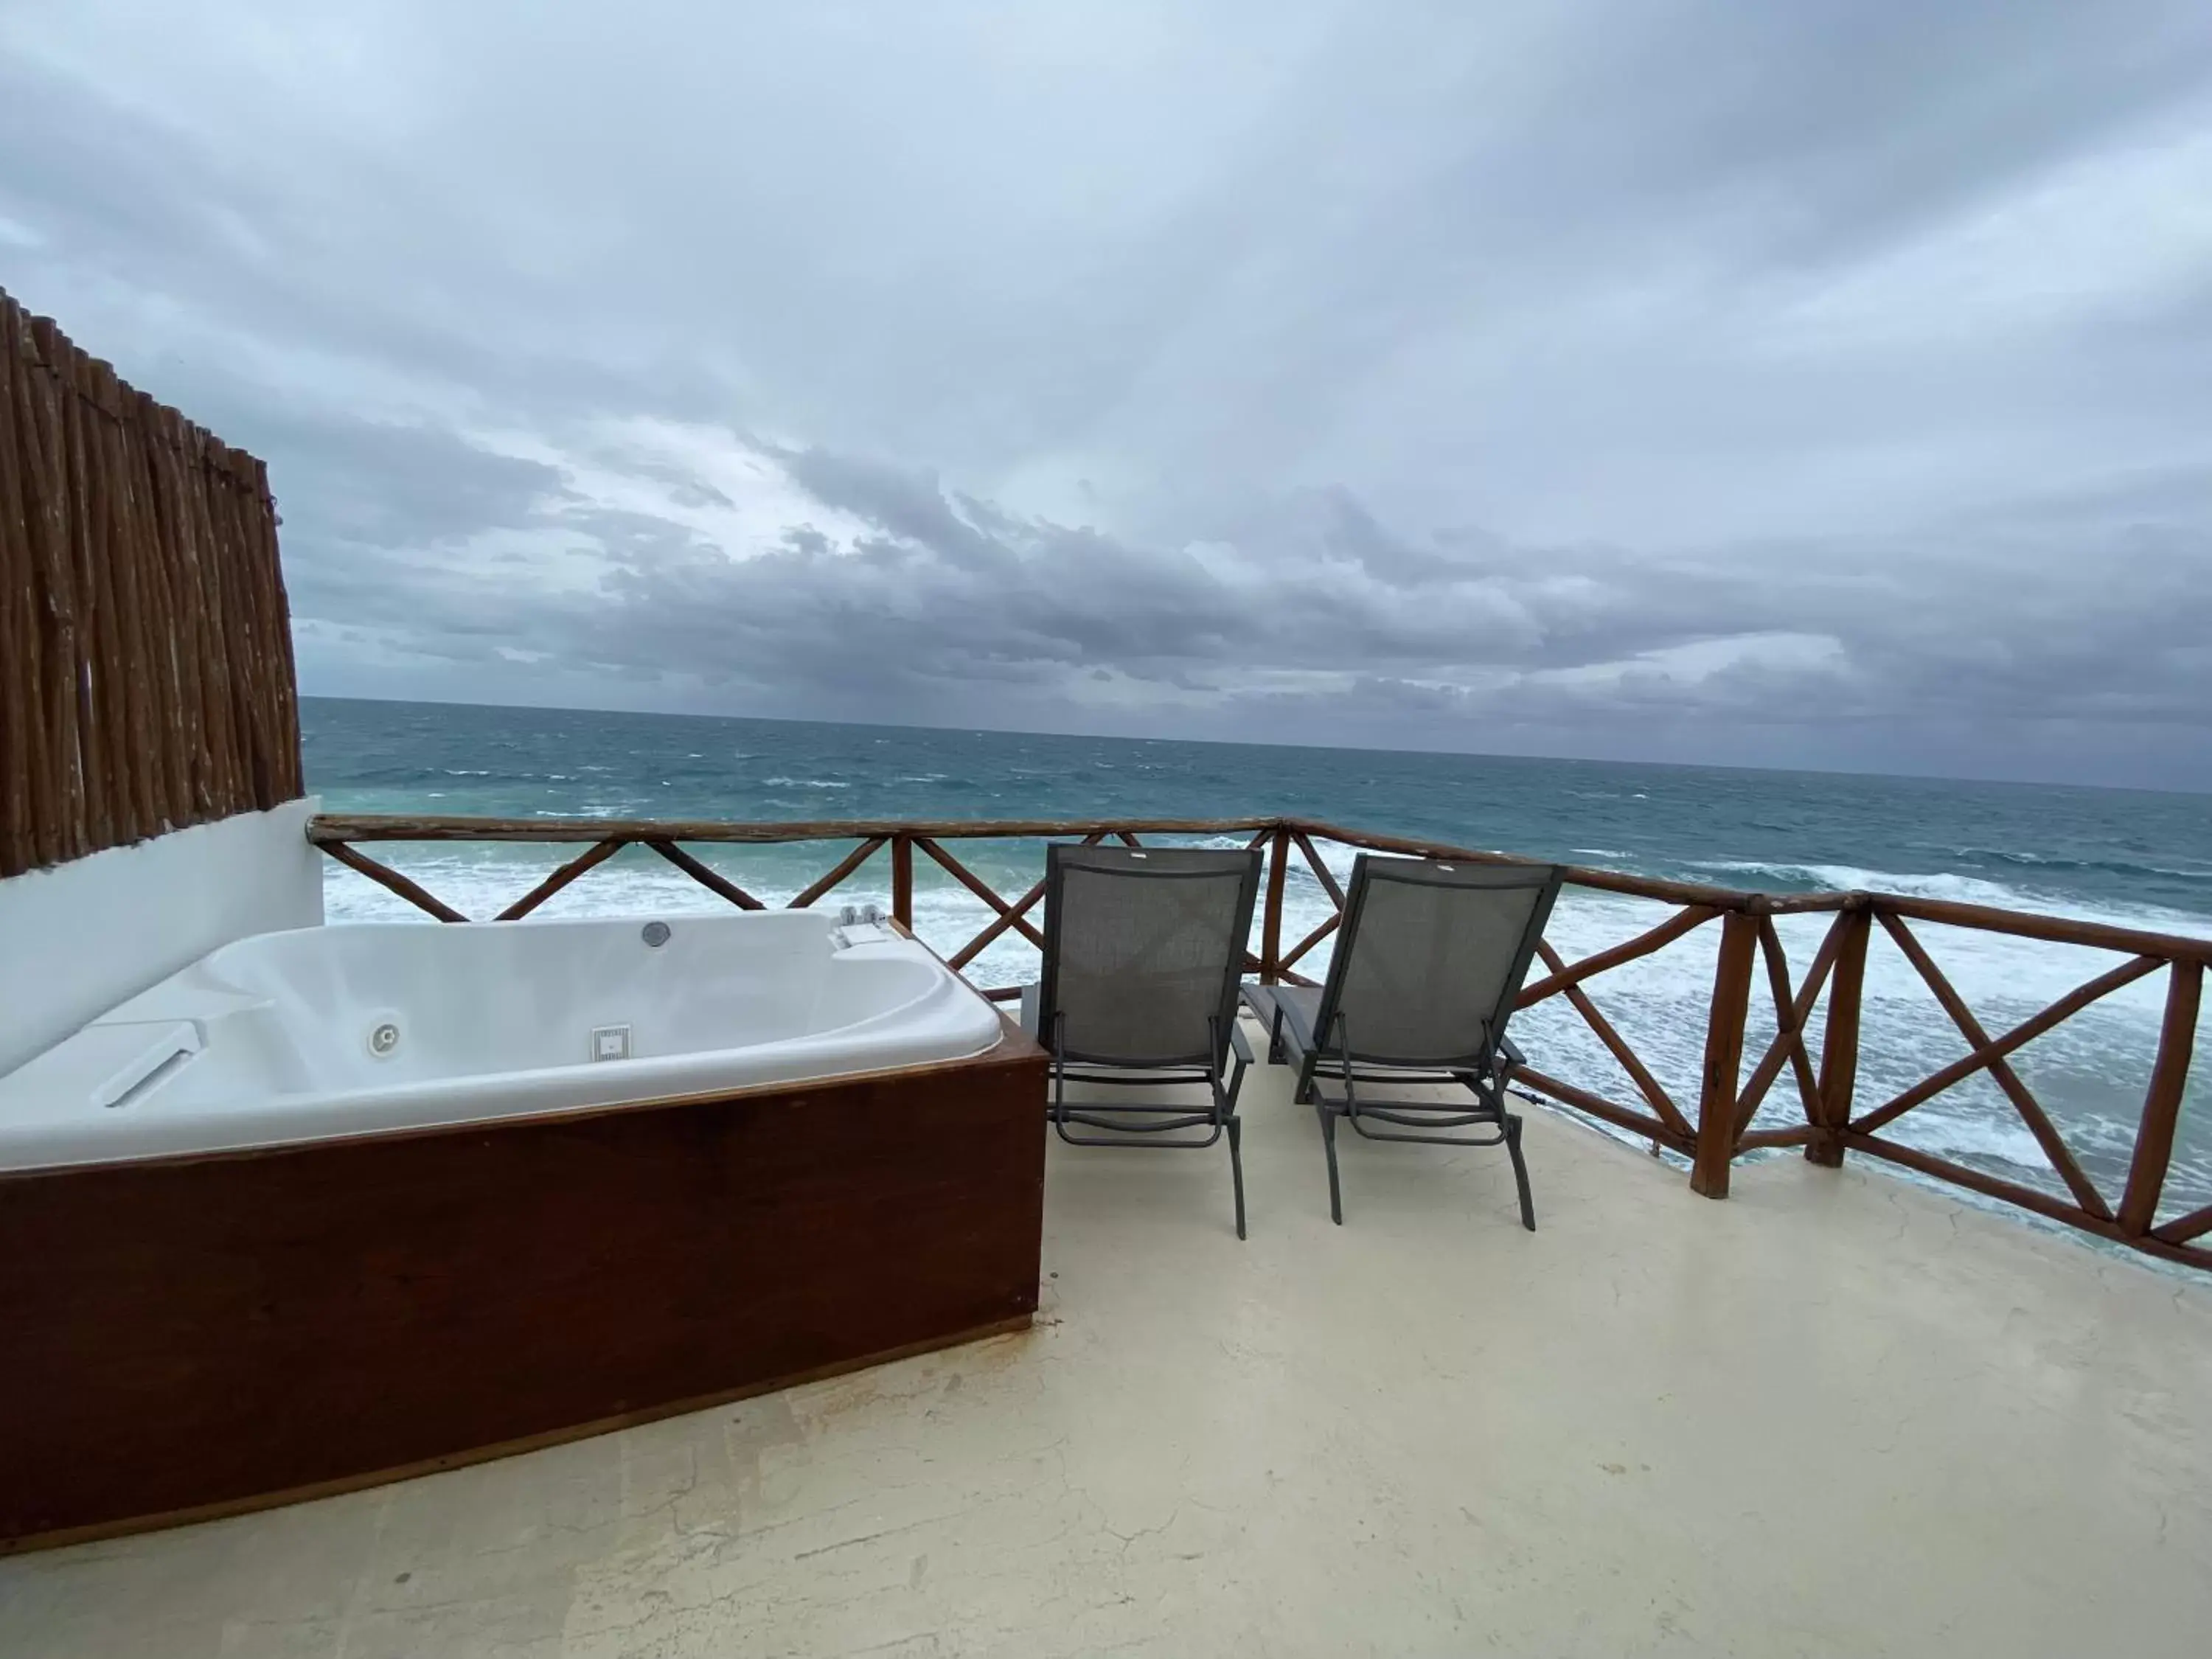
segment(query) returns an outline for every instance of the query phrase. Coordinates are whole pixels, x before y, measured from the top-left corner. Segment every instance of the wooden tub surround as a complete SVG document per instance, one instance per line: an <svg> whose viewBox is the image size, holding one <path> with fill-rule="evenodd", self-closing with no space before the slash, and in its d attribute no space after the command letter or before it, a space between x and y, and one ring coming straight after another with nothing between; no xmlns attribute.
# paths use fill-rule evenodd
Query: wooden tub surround
<svg viewBox="0 0 2212 1659"><path fill-rule="evenodd" d="M524 1449L1027 1325L1037 1304L1044 1149L1045 1055L1009 1023L997 1048L969 1060L567 1114L228 1152L0 1176L0 1551L57 1544L317 1496Z"/></svg>

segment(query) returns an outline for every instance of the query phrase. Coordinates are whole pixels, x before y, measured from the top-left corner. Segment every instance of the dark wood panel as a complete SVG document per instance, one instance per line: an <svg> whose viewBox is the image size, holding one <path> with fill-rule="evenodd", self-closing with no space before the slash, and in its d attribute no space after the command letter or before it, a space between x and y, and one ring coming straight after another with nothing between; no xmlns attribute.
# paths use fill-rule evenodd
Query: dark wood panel
<svg viewBox="0 0 2212 1659"><path fill-rule="evenodd" d="M1036 1304L1043 1168L1043 1055L1012 1036L976 1061L680 1102L251 1152L0 1177L0 1538L22 1539L332 1485L708 1398L882 1354L934 1346L1027 1316Z"/></svg>
<svg viewBox="0 0 2212 1659"><path fill-rule="evenodd" d="M90 1542L319 1499L526 1453L742 1401L968 1343L1027 1332L1033 1316L1025 1312L990 1325L925 1340L714 1392L397 1466L353 1474L291 1487L105 1522L58 1529L18 1539L0 1539L0 1557Z"/></svg>

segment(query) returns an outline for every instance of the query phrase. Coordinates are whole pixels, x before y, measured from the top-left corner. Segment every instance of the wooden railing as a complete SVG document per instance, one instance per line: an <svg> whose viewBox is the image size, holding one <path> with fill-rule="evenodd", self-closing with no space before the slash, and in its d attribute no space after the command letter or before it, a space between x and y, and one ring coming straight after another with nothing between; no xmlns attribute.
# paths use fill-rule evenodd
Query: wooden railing
<svg viewBox="0 0 2212 1659"><path fill-rule="evenodd" d="M1516 1073L1516 1086L1632 1133L1688 1161L1693 1189L1725 1198L1734 1163L1745 1153L1799 1146L1812 1162L1834 1167L1855 1150L2166 1259L2212 1267L2212 1204L2160 1222L2158 1218L2191 1067L2209 940L1956 902L1871 892L1772 895L1656 879L1613 870L1567 866L1568 886L1666 903L1671 913L1633 937L1570 963L1547 939L1519 1008L1563 998L1632 1084L1638 1098L1626 1102L1532 1066ZM917 853L982 902L991 920L945 959L961 971L1010 932L1039 947L1042 879L1010 900L981 879L945 843L1005 839L1139 842L1142 836L1240 836L1267 857L1261 947L1245 966L1265 981L1315 984L1297 969L1340 925L1345 893L1317 844L1512 865L1532 862L1504 854L1292 819L738 822L325 815L309 834L328 854L443 921L468 919L409 878L359 850L375 842L585 844L493 920L519 920L626 847L642 846L734 906L760 909L765 903L685 847L853 842L852 848L787 903L811 906L887 853L892 915L911 925ZM2166 975L2164 1017L2123 1188L2116 1202L2098 1187L2008 1056L2120 988L2160 972ZM1678 1101L1591 996L1591 982L1711 925L1719 930L1696 1099ZM1993 1037L1929 953L1914 921L2120 953L2124 960ZM1877 930L1894 944L1964 1038L1969 1052L1884 1100L1864 1104L1856 1097L1868 946ZM1949 1089L1986 1073L2041 1148L2065 1197L1924 1152L1880 1132ZM1304 864L1332 913L1296 940L1284 940L1285 893L1294 864ZM1832 918L1802 973L1794 970L1774 919L1798 913ZM1800 1120L1770 1128L1754 1120L1786 1071ZM1771 1004L1773 1035L1744 1072L1760 981ZM1809 1036L1817 1015L1822 1028L1817 1056Z"/></svg>

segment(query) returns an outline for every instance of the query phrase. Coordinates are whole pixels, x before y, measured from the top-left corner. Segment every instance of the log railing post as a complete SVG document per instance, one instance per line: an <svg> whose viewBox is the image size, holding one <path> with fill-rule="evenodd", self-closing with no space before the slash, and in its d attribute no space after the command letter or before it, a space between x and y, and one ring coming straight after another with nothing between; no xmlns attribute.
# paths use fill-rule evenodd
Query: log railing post
<svg viewBox="0 0 2212 1659"><path fill-rule="evenodd" d="M891 905L893 917L901 926L911 929L913 922L913 837L902 830L893 836L891 842L892 862Z"/></svg>
<svg viewBox="0 0 2212 1659"><path fill-rule="evenodd" d="M1269 847L1267 885L1263 917L1263 935L1261 958L1261 977L1263 983L1279 983L1282 974L1282 923L1284 895L1292 834L1286 824L1276 827Z"/></svg>
<svg viewBox="0 0 2212 1659"><path fill-rule="evenodd" d="M1837 925L1842 929L1829 994L1818 1086L1822 1117L1818 1135L1806 1146L1807 1160L1827 1167L1840 1167L1844 1158L1844 1134L1852 1109L1859 1045L1863 989L1867 951L1872 925L1870 908L1863 904L1844 912Z"/></svg>
<svg viewBox="0 0 2212 1659"><path fill-rule="evenodd" d="M526 917L575 879L619 852L626 843L617 837L599 841L585 853L562 864L527 894L501 910L495 919L502 921L515 921Z"/></svg>
<svg viewBox="0 0 2212 1659"><path fill-rule="evenodd" d="M1734 910L1724 915L1709 1019L1692 1179L1692 1190L1710 1198L1723 1199L1728 1195L1730 1166L1735 1153L1736 1111L1744 1038L1759 934L1759 919L1747 911Z"/></svg>
<svg viewBox="0 0 2212 1659"><path fill-rule="evenodd" d="M341 863L363 875L445 923L465 923L470 918L444 902L403 874L361 853L345 842L327 841L321 843L325 853Z"/></svg>
<svg viewBox="0 0 2212 1659"><path fill-rule="evenodd" d="M2130 1239L2140 1238L2153 1225L2170 1158L2191 1061L2201 999L2203 969L2196 963L2174 962L2169 969L2168 993L2160 1040L2127 1182L2118 1218L2122 1232Z"/></svg>

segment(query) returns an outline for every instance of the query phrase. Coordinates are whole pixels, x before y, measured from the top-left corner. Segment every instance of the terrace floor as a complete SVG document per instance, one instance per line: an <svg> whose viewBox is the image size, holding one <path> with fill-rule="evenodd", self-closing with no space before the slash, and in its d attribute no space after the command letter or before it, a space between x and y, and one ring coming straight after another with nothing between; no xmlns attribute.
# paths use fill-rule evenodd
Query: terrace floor
<svg viewBox="0 0 2212 1659"><path fill-rule="evenodd" d="M1729 1202L1695 1199L1679 1173L1574 1125L1532 1111L1527 1139L1542 1231L1520 1231L1504 1155L1352 1144L1345 1149L1347 1225L1328 1224L1317 1128L1270 1069L1247 1085L1250 1243L1231 1232L1226 1155L1054 1151L1048 1198L1045 1309L1033 1331L547 1451L345 1497L175 1531L0 1561L0 1653L47 1656L441 1656L1471 1653L2202 1654L2212 1610L2212 1289L1867 1171L1815 1170L1792 1155L1738 1170Z"/></svg>

